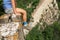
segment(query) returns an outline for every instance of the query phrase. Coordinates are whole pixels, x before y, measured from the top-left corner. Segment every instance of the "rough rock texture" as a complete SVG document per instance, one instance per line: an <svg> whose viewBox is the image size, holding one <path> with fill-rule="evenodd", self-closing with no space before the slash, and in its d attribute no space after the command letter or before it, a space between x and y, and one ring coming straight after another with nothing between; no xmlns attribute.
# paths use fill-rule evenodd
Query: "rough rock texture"
<svg viewBox="0 0 60 40"><path fill-rule="evenodd" d="M31 26L27 28L33 29L31 28L36 27L34 26L38 23L40 23L40 27L41 25L43 28L44 24L48 24L49 25L58 20L59 15L58 11L59 13L59 10L56 0L43 0L42 2L33 14L33 16L32 14L33 19L31 19L31 21L29 25ZM25 34L27 34L26 32Z"/></svg>
<svg viewBox="0 0 60 40"><path fill-rule="evenodd" d="M40 2L40 4L36 10L33 14L33 16L32 14L33 20L30 21L34 21L29 23L30 26L28 28L32 29L39 21L41 26L42 25L44 24L44 22L49 25L50 24L51 24L56 21L58 20L58 16L59 16L58 12L59 12L58 6L56 2L56 0L43 0L41 4ZM29 32L29 30L25 29L23 29L25 37ZM44 26L42 26L42 27L43 27Z"/></svg>
<svg viewBox="0 0 60 40"><path fill-rule="evenodd" d="M59 9L58 11L58 6L56 0L49 0L51 1L47 0L44 0L42 4L40 4L40 5L34 13L33 14L35 15L31 16L34 18L32 20L34 21L29 23L33 24L30 26L33 27L42 19L48 24L50 24L57 20L58 18L59 13L58 15L58 13Z"/></svg>
<svg viewBox="0 0 60 40"><path fill-rule="evenodd" d="M58 20L59 15L58 11L59 13L57 2L56 4L56 0L52 1L54 2L51 2L45 10L43 10L43 14L40 16L42 16L41 19L48 24L48 25L53 23L54 22Z"/></svg>

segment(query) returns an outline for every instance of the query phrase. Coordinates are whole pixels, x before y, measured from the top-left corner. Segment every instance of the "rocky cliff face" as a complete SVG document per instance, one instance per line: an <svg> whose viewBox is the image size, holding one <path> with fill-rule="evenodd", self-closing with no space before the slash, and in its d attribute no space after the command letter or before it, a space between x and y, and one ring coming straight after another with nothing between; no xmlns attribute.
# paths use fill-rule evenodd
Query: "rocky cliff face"
<svg viewBox="0 0 60 40"><path fill-rule="evenodd" d="M33 22L30 22L30 27L32 30L33 26L34 26L38 23L40 24L40 28L42 26L43 28L44 24L45 23L49 25L58 20L59 16L59 10L56 0L49 0L51 1L47 0L42 0L45 2L42 2L42 3L34 13L33 18ZM23 29L23 30L25 37L27 33L28 35L29 30ZM28 26L28 28L29 28L29 27Z"/></svg>
<svg viewBox="0 0 60 40"><path fill-rule="evenodd" d="M32 29L38 22L40 25L40 27L44 28L46 23L48 25L55 23L54 22L58 20L59 16L59 10L56 0L52 0L48 1L50 0L44 0L46 1L42 0L45 2L41 2L43 3L39 6L39 9L38 7L36 11L35 11L33 16L33 20L30 20L34 22L30 22L30 27L27 27ZM29 32L25 33L26 34ZM26 32L26 31L25 30L25 32Z"/></svg>
<svg viewBox="0 0 60 40"><path fill-rule="evenodd" d="M34 26L40 21L38 20L46 22L47 24L51 24L58 19L59 13L58 15L59 10L56 0L49 0L51 1L47 0L43 0L42 4L40 4L40 5L34 13L33 18L34 23L33 21L31 26Z"/></svg>
<svg viewBox="0 0 60 40"><path fill-rule="evenodd" d="M43 19L39 21L43 21L47 23L48 25L53 23L54 22L58 20L59 14L59 10L56 0L54 0L50 3L49 3L48 7L44 10L43 9L43 14L41 15L41 19Z"/></svg>

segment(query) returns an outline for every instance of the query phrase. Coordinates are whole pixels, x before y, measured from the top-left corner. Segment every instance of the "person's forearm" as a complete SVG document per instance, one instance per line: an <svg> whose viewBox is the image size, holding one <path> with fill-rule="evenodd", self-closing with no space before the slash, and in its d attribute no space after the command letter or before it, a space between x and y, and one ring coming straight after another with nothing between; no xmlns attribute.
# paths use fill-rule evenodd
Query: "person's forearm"
<svg viewBox="0 0 60 40"><path fill-rule="evenodd" d="M16 8L15 1L16 0L11 0L13 10L14 12Z"/></svg>

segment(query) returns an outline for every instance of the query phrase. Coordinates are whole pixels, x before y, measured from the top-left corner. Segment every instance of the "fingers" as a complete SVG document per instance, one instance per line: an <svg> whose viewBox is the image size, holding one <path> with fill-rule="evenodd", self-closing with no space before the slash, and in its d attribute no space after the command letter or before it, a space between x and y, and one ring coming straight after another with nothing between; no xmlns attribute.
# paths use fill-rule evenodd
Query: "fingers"
<svg viewBox="0 0 60 40"><path fill-rule="evenodd" d="M21 13L15 13L16 16L21 16Z"/></svg>

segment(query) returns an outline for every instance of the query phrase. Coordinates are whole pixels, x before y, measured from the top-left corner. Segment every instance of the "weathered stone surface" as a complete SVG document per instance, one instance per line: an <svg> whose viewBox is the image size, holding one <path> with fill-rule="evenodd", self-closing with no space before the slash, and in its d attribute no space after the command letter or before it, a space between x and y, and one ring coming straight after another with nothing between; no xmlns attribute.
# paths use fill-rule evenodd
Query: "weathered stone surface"
<svg viewBox="0 0 60 40"><path fill-rule="evenodd" d="M54 22L58 20L59 15L58 11L59 13L57 2L56 4L56 0L53 1L49 4L47 9L43 10L43 13L41 18L45 21L43 22L46 22L48 24L52 24Z"/></svg>
<svg viewBox="0 0 60 40"><path fill-rule="evenodd" d="M31 26L32 28L40 21L38 20L44 19L42 20L48 24L50 24L57 20L59 15L58 13L59 9L58 11L58 6L56 0L44 0L43 3L41 3L37 9L33 14L35 14L31 17L33 17L33 22L29 22L33 24Z"/></svg>

